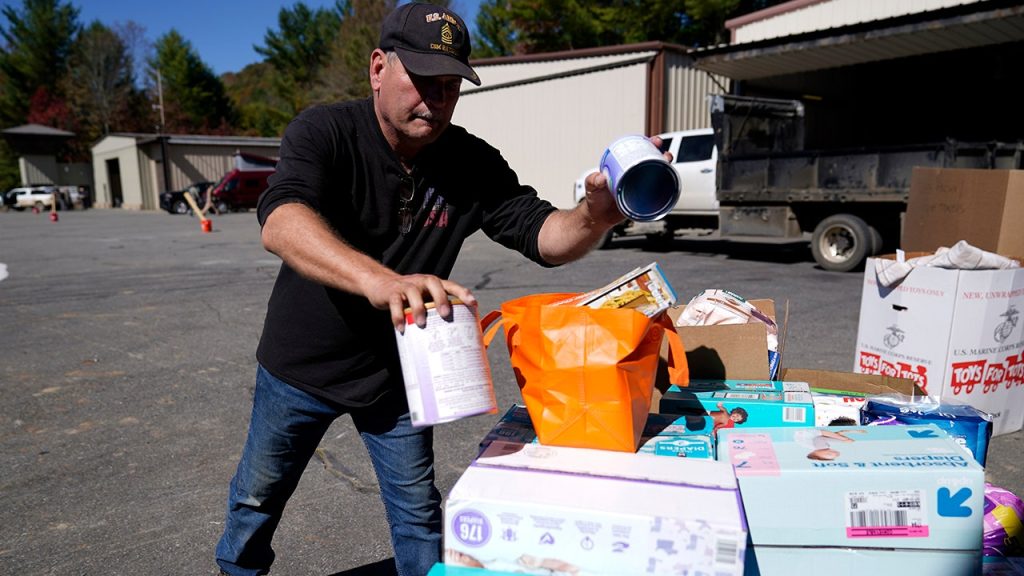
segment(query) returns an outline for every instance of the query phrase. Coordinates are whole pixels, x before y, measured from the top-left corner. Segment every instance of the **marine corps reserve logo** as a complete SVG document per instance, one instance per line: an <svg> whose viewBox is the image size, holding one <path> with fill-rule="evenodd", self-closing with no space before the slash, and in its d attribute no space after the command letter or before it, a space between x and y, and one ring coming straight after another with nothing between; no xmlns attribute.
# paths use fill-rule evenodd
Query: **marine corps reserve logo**
<svg viewBox="0 0 1024 576"><path fill-rule="evenodd" d="M453 34L451 28L447 22L441 27L441 40L444 44L451 45L453 42Z"/></svg>

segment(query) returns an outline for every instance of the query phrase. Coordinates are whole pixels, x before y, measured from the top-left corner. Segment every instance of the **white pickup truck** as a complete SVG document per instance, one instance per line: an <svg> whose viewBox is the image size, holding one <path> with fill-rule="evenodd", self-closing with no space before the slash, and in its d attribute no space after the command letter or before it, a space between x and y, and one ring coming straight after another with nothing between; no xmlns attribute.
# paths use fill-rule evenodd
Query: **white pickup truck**
<svg viewBox="0 0 1024 576"><path fill-rule="evenodd" d="M9 190L6 194L7 198L5 203L17 210L21 210L28 208L49 209L54 201L56 188L53 186L23 186Z"/></svg>
<svg viewBox="0 0 1024 576"><path fill-rule="evenodd" d="M718 157L712 128L672 132L657 135L663 140L662 151L669 151L673 158L672 166L679 176L681 190L679 200L669 215L661 220L653 222L636 222L628 221L614 228L606 239L605 244L613 237L638 234L656 237L672 237L676 229L692 229L715 230L718 226L719 205L716 195L716 170ZM596 166L581 174L574 184L574 200L577 204L585 195L584 179L590 174L598 170Z"/></svg>

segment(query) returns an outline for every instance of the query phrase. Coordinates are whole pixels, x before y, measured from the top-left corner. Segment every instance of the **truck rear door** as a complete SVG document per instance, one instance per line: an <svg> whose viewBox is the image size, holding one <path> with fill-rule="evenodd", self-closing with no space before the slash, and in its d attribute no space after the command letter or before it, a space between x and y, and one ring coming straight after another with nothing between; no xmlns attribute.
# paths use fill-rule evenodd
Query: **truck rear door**
<svg viewBox="0 0 1024 576"><path fill-rule="evenodd" d="M695 212L718 212L718 201L716 195L716 178L717 150L715 146L713 133L685 136L678 138L678 149L673 142L672 150L674 158L673 165L680 177L681 189L680 200L676 207L676 211Z"/></svg>

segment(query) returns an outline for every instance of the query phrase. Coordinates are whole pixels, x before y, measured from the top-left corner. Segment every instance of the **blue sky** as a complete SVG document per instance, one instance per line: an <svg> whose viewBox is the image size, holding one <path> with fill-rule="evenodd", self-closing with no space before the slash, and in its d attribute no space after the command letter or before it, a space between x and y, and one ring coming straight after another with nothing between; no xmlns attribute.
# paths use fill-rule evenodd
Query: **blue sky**
<svg viewBox="0 0 1024 576"><path fill-rule="evenodd" d="M131 20L145 28L146 39L151 42L174 27L191 43L205 63L217 74L239 71L247 65L262 59L253 49L253 45L263 45L264 36L268 29L277 30L277 18L280 8L294 6L295 0L71 0L71 4L80 9L79 20L83 25L98 20L109 26ZM452 7L466 20L472 32L480 0L453 0ZM335 0L304 0L309 7L333 7Z"/></svg>

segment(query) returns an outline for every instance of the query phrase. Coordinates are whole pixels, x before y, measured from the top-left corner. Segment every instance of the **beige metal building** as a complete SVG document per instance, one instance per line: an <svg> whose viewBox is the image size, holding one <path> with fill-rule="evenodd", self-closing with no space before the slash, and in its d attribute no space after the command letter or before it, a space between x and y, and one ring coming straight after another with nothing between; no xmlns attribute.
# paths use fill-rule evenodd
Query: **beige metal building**
<svg viewBox="0 0 1024 576"><path fill-rule="evenodd" d="M21 185L51 184L61 186L92 186L91 164L62 162L59 158L60 152L66 142L74 137L74 133L47 126L36 124L27 124L2 130L0 133L17 155Z"/></svg>
<svg viewBox="0 0 1024 576"><path fill-rule="evenodd" d="M536 188L541 197L560 207L572 207L574 180L584 171L597 165L606 146L625 134L656 134L669 131L709 127L707 94L728 92L729 82L726 78L694 69L687 48L658 42L531 55L475 60L472 64L482 80L480 88L465 81L453 121L497 147L523 182Z"/></svg>
<svg viewBox="0 0 1024 576"><path fill-rule="evenodd" d="M119 207L138 210L153 210L159 207L159 194L164 191L184 189L195 181L217 181L232 168L233 157L236 151L271 157L278 157L280 140L275 138L264 138L188 135L166 135L127 133L115 133L102 138L92 148L95 203L96 207ZM163 160L165 152L169 161L165 171Z"/></svg>

